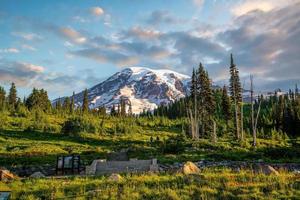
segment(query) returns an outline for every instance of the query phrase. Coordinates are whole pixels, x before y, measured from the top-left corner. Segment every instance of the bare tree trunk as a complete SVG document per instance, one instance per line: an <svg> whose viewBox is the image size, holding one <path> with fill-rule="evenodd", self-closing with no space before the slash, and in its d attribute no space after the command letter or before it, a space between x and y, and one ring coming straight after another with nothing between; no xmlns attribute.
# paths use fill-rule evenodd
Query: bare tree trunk
<svg viewBox="0 0 300 200"><path fill-rule="evenodd" d="M195 130L195 139L199 139L199 124L198 115L198 111L197 98L196 93L195 91L194 98L194 112L195 116L194 118L195 122L194 120Z"/></svg>
<svg viewBox="0 0 300 200"><path fill-rule="evenodd" d="M239 127L238 112L238 108L237 101L236 97L234 97L234 101L235 113L235 118L236 132L237 139L240 139L240 132Z"/></svg>
<svg viewBox="0 0 300 200"><path fill-rule="evenodd" d="M241 106L241 141L245 140L244 139L244 118L243 114L244 116L243 103L244 103L243 100L243 95L242 97L241 101L242 99ZM242 89L242 94L244 90L244 88L245 82L244 81Z"/></svg>
<svg viewBox="0 0 300 200"><path fill-rule="evenodd" d="M251 74L250 78L251 86L251 117L253 136L253 145L255 148L257 144L256 139L257 141L257 135L256 137L257 131L257 125L260 112L261 108L262 99L259 100L259 104L258 110L255 119L254 116L254 107L253 98L254 94L253 85L253 77ZM258 98L259 99L259 95Z"/></svg>
<svg viewBox="0 0 300 200"><path fill-rule="evenodd" d="M240 138L240 132L239 125L238 112L238 108L237 97L235 91L235 86L232 88L234 88L233 91L234 102L235 112L235 120L236 132L236 136L239 141Z"/></svg>
<svg viewBox="0 0 300 200"><path fill-rule="evenodd" d="M255 127L254 125L255 130L255 134L257 130L257 125L260 112L261 108L262 99L260 99L259 104L258 110L255 121Z"/></svg>
<svg viewBox="0 0 300 200"><path fill-rule="evenodd" d="M191 127L191 135L193 139L199 139L199 128L198 124L199 120L198 121L197 105L197 101L195 96L194 101L194 106L191 106L188 110L188 116Z"/></svg>
<svg viewBox="0 0 300 200"><path fill-rule="evenodd" d="M253 85L253 75L250 75L250 85L251 101L251 120L252 130L253 144L252 144L255 148L256 146L256 130L255 126L254 113L254 107L253 96L254 92Z"/></svg>
<svg viewBox="0 0 300 200"><path fill-rule="evenodd" d="M217 138L216 129L216 124L215 120L211 120L213 121L213 129L212 142L215 143L217 142Z"/></svg>

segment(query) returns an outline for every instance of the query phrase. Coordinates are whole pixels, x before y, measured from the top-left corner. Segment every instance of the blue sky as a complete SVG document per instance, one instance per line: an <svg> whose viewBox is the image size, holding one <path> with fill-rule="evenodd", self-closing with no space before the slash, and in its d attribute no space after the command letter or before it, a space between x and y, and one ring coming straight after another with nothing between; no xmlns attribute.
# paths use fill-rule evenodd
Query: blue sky
<svg viewBox="0 0 300 200"><path fill-rule="evenodd" d="M34 87L47 89L51 98L68 95L97 84L114 73L126 67L133 66L143 66L153 68L168 68L190 75L193 67L197 67L199 62L203 62L214 82L221 85L227 83L229 58L230 53L234 54L236 63L240 70L243 81L247 84L249 74L253 74L256 80L256 90L272 90L279 87L285 89L292 87L300 80L300 61L298 55L300 51L300 0L173 0L155 0L151 1L143 0L64 0L42 0L0 0L0 84L7 88L11 82L15 82L18 88L19 96L26 96Z"/></svg>

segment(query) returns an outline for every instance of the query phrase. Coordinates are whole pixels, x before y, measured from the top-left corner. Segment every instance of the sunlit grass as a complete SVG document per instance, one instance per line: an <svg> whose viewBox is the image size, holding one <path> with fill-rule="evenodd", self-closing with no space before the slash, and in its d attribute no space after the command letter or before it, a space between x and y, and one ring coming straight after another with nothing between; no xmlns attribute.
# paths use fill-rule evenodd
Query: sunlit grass
<svg viewBox="0 0 300 200"><path fill-rule="evenodd" d="M255 174L250 171L244 170L238 172L234 172L229 169L222 169L212 168L203 170L199 175L188 176L181 174L157 174L123 175L123 179L118 182L110 181L106 176L92 177L78 177L59 179L33 179L17 180L7 184L5 186L10 188L13 192L13 198L20 199L37 199L45 197L47 198L51 197L55 199L70 197L74 199L84 199L88 198L93 199L217 199L250 199L254 198L261 199L278 199L283 198L296 199L300 197L300 177L292 173L281 171L279 176L273 175Z"/></svg>

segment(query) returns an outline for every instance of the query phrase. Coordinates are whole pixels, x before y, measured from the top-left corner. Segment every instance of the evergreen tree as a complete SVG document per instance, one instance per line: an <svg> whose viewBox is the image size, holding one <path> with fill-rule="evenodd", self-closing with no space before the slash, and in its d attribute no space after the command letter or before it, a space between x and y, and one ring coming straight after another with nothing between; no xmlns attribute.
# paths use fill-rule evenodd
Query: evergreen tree
<svg viewBox="0 0 300 200"><path fill-rule="evenodd" d="M0 110L4 110L5 106L6 93L4 88L0 86Z"/></svg>
<svg viewBox="0 0 300 200"><path fill-rule="evenodd" d="M122 97L120 100L120 114L122 117L126 116L126 103L124 99Z"/></svg>
<svg viewBox="0 0 300 200"><path fill-rule="evenodd" d="M26 100L25 103L26 107L30 110L35 109L39 109L45 112L49 110L51 106L51 103L48 97L47 91L43 89L39 90L40 89L33 88L32 92Z"/></svg>
<svg viewBox="0 0 300 200"><path fill-rule="evenodd" d="M17 99L17 92L16 87L14 83L12 83L11 86L10 91L9 89L8 100L9 106L13 109L17 108L16 107Z"/></svg>
<svg viewBox="0 0 300 200"><path fill-rule="evenodd" d="M75 92L73 92L73 96L72 94L69 110L70 108L69 112L72 114L74 112L75 106Z"/></svg>
<svg viewBox="0 0 300 200"><path fill-rule="evenodd" d="M89 90L85 89L83 97L82 111L83 113L87 113L89 109L88 100L88 91Z"/></svg>
<svg viewBox="0 0 300 200"><path fill-rule="evenodd" d="M71 104L70 102L70 98L68 97L67 96L64 100L63 104L63 108L64 112L69 113Z"/></svg>
<svg viewBox="0 0 300 200"><path fill-rule="evenodd" d="M111 108L110 114L111 116L115 116L117 114L116 111L115 105L114 104Z"/></svg>
<svg viewBox="0 0 300 200"><path fill-rule="evenodd" d="M61 102L61 101L60 97L59 97L55 104L55 108L58 113L61 112L62 107Z"/></svg>
<svg viewBox="0 0 300 200"><path fill-rule="evenodd" d="M102 106L98 108L98 114L102 116L102 115L106 115L106 108L103 106Z"/></svg>
<svg viewBox="0 0 300 200"><path fill-rule="evenodd" d="M222 92L222 103L221 101L222 107L222 113L224 117L227 122L228 124L228 122L231 118L232 113L231 112L231 104L230 97L228 95L227 88L224 84Z"/></svg>
<svg viewBox="0 0 300 200"><path fill-rule="evenodd" d="M194 99L195 94L196 96L197 88L197 79L195 70L193 67L193 70L191 82L190 92L191 94L191 98Z"/></svg>
<svg viewBox="0 0 300 200"><path fill-rule="evenodd" d="M215 103L212 89L211 84L207 71L205 71L203 66L201 62L198 71L198 76L197 83L198 81L199 104L198 109L199 107L199 112L201 115L201 130L202 134L207 133L210 135L210 133L213 129L212 124L212 120L215 110Z"/></svg>
<svg viewBox="0 0 300 200"><path fill-rule="evenodd" d="M239 140L240 138L240 103L242 100L242 90L239 76L239 72L233 60L233 56L231 53L230 66L230 89L231 97L234 103L235 109L235 128L236 136Z"/></svg>

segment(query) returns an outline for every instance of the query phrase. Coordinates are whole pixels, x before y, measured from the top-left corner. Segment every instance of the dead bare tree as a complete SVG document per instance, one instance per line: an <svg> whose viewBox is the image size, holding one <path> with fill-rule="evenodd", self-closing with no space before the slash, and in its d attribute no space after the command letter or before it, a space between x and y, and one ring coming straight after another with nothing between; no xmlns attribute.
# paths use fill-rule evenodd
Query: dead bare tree
<svg viewBox="0 0 300 200"><path fill-rule="evenodd" d="M213 122L213 129L212 142L215 143L217 142L217 138L216 129L216 123L214 119L212 120Z"/></svg>
<svg viewBox="0 0 300 200"><path fill-rule="evenodd" d="M257 144L257 126L259 114L260 114L261 106L262 99L259 99L258 97L259 103L259 105L258 110L255 118L254 115L254 90L253 79L253 75L250 75L250 84L251 100L251 120L252 128L253 144L252 144L255 148Z"/></svg>
<svg viewBox="0 0 300 200"><path fill-rule="evenodd" d="M243 96L242 95L241 102L241 141L245 140L244 139L244 111L243 104L244 104L243 100ZM245 81L244 81L242 89L242 93L243 93L245 84Z"/></svg>
<svg viewBox="0 0 300 200"><path fill-rule="evenodd" d="M251 98L250 96L251 100L250 98L251 104L251 123L252 129L253 145L255 148L256 144L256 132L254 118L254 107L253 96L254 92L253 83L253 75L250 75L250 92Z"/></svg>
<svg viewBox="0 0 300 200"><path fill-rule="evenodd" d="M197 102L197 100L195 96L194 99L194 106L190 104L186 106L188 106L188 119L190 123L191 131L191 137L194 139L199 139L199 125L198 121L199 121L198 117L197 104L196 106Z"/></svg>
<svg viewBox="0 0 300 200"><path fill-rule="evenodd" d="M240 138L240 129L239 125L238 112L238 106L237 99L235 95L235 90L233 90L234 96L233 94L234 98L234 102L235 114L235 122L236 130L236 134L238 141Z"/></svg>

